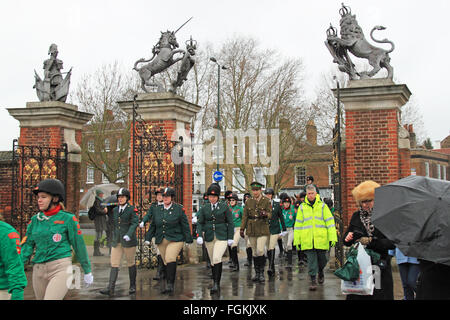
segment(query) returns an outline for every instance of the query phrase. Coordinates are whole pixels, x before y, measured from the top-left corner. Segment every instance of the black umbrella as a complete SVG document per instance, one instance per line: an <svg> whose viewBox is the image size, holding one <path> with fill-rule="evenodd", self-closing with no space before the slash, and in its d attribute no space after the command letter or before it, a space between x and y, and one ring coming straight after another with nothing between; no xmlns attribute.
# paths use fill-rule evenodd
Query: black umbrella
<svg viewBox="0 0 450 320"><path fill-rule="evenodd" d="M401 250L405 255L443 264L450 265L450 181L445 181L419 176L411 176L375 189L375 199L372 220L373 224L377 228Z"/></svg>

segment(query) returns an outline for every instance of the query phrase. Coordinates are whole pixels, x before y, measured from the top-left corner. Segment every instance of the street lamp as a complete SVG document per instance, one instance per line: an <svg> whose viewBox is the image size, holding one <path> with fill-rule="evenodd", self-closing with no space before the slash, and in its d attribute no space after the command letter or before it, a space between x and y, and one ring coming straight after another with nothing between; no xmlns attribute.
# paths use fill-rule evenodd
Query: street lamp
<svg viewBox="0 0 450 320"><path fill-rule="evenodd" d="M220 71L221 69L225 70L228 68L224 66L219 64L216 58L210 56L210 60L216 64L217 64L218 70L218 83L217 102L217 122L218 130L220 130ZM217 157L216 161L217 165L217 171L219 171L219 157L220 143L220 139L217 139Z"/></svg>

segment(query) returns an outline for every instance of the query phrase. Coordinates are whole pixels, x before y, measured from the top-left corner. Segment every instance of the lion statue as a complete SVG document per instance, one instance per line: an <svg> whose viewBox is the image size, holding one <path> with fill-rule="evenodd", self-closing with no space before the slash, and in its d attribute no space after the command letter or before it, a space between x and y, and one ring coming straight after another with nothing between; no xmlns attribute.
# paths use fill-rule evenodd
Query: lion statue
<svg viewBox="0 0 450 320"><path fill-rule="evenodd" d="M387 78L393 79L393 68L390 64L390 59L389 55L395 48L394 43L386 39L378 40L373 37L374 30L385 30L386 28L382 26L376 26L371 30L370 35L371 39L378 43L387 43L391 44L391 49L387 50L373 46L366 39L363 32L356 19L356 16L351 14L350 8L343 4L340 12L341 16L340 25L341 29L340 31L341 39L337 35L337 30L331 26L327 31L327 39L326 44L334 58L334 62L338 63L340 70L348 73L351 79L356 79L357 74L362 79L371 78L383 68L387 70L388 74ZM373 69L367 72L356 72L354 65L347 54L347 50L355 56L359 58L367 59Z"/></svg>

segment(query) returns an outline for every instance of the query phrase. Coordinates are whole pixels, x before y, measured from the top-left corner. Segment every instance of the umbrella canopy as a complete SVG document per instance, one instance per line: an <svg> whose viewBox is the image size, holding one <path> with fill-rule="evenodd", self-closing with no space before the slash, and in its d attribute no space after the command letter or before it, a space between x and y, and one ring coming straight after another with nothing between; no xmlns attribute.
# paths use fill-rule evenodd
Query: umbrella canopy
<svg viewBox="0 0 450 320"><path fill-rule="evenodd" d="M112 195L106 198L105 198L102 204L102 206L106 206L104 207L110 206L114 206L118 204L118 200L116 195Z"/></svg>
<svg viewBox="0 0 450 320"><path fill-rule="evenodd" d="M105 197L110 195L112 190L118 190L121 188L115 184L111 183L107 184L104 184L96 185L90 188L82 198L80 201L80 205L86 208L86 209L90 208L93 204L95 200L96 195L96 191L99 189L103 191Z"/></svg>
<svg viewBox="0 0 450 320"><path fill-rule="evenodd" d="M446 181L418 176L411 176L375 189L375 199L372 220L373 224L377 228L401 250L405 255L443 264L450 265L450 181Z"/></svg>

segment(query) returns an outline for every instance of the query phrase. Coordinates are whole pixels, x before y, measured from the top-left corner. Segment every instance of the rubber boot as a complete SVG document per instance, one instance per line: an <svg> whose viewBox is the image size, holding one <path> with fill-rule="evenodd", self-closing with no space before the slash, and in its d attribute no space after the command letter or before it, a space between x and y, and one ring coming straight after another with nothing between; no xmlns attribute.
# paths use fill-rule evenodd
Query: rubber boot
<svg viewBox="0 0 450 320"><path fill-rule="evenodd" d="M93 256L103 256L103 255L100 251L100 243L97 239L95 242L94 240L94 251Z"/></svg>
<svg viewBox="0 0 450 320"><path fill-rule="evenodd" d="M252 265L252 259L253 261L252 252L252 248L250 247L246 249L247 255L247 262L243 265L246 266L251 267Z"/></svg>
<svg viewBox="0 0 450 320"><path fill-rule="evenodd" d="M175 262L170 262L172 263L168 263L166 267L167 279L167 286L166 293L172 296L174 292L174 286L176 274L177 263Z"/></svg>
<svg viewBox="0 0 450 320"><path fill-rule="evenodd" d="M288 250L287 253L287 263L286 268L288 269L292 269L292 252L293 254L292 250Z"/></svg>
<svg viewBox="0 0 450 320"><path fill-rule="evenodd" d="M319 284L323 284L324 282L324 274L323 270L322 270L318 272L318 282Z"/></svg>
<svg viewBox="0 0 450 320"><path fill-rule="evenodd" d="M260 269L259 275L258 282L263 283L265 282L264 270L265 268L266 257L264 255L260 257L259 258L259 271Z"/></svg>
<svg viewBox="0 0 450 320"><path fill-rule="evenodd" d="M135 265L128 268L129 274L130 286L129 290L129 294L135 294L136 292L136 280L137 272L136 265Z"/></svg>
<svg viewBox="0 0 450 320"><path fill-rule="evenodd" d="M268 265L269 263L268 269L268 273L269 277L273 277L275 274L275 267L274 263L275 259L275 249L274 249L267 251L268 257Z"/></svg>
<svg viewBox="0 0 450 320"><path fill-rule="evenodd" d="M101 295L102 294L109 295L110 297L114 296L115 286L117 279L119 271L119 268L117 267L111 267L110 274L109 283L107 288L105 289L100 290Z"/></svg>
<svg viewBox="0 0 450 320"><path fill-rule="evenodd" d="M239 271L239 266L238 251L237 253L238 249L236 245L235 247L232 248L232 255L233 263L231 272L232 271Z"/></svg>
<svg viewBox="0 0 450 320"><path fill-rule="evenodd" d="M260 267L259 264L259 257L253 257L253 263L255 272L255 276L251 280L255 282L259 280Z"/></svg>
<svg viewBox="0 0 450 320"><path fill-rule="evenodd" d="M167 281L167 266L163 263L162 263L161 267L160 280L159 278L160 288L160 293L162 294L166 293Z"/></svg>
<svg viewBox="0 0 450 320"><path fill-rule="evenodd" d="M161 255L157 255L157 259L158 263L157 271L154 277L153 276L153 280L160 280L161 277L162 267L164 263L163 262Z"/></svg>
<svg viewBox="0 0 450 320"><path fill-rule="evenodd" d="M316 276L311 276L311 281L309 289L311 291L315 291L317 289L317 285Z"/></svg>

